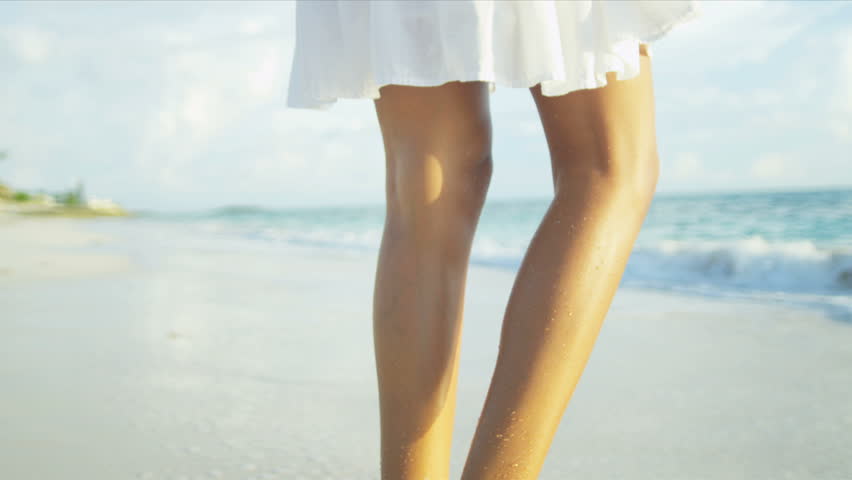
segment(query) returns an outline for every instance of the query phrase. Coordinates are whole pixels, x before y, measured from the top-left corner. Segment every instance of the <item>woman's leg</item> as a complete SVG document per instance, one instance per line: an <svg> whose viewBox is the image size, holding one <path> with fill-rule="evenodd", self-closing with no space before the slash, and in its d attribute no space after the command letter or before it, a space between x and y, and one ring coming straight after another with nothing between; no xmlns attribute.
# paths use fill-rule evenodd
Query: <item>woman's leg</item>
<svg viewBox="0 0 852 480"><path fill-rule="evenodd" d="M452 82L437 87L385 86L375 104L386 153L386 216L377 270L374 301L374 340L380 402L382 479L390 480L448 479L465 282L472 240L491 177L491 129L487 83L475 82Z"/></svg>
<svg viewBox="0 0 852 480"><path fill-rule="evenodd" d="M542 97L539 86L532 89L551 154L555 195L529 247L515 281L505 315L496 366L462 479L535 479L538 475L560 421L589 357L656 188L658 168L650 61L642 48L640 77L617 83L611 73L607 87L584 90L557 97Z"/></svg>

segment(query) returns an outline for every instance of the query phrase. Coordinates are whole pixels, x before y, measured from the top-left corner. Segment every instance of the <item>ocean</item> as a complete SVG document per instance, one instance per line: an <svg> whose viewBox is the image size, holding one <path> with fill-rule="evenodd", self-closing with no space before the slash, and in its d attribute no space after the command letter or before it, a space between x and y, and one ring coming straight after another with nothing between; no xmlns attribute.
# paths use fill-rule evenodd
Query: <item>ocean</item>
<svg viewBox="0 0 852 480"><path fill-rule="evenodd" d="M643 226L622 280L622 286L644 288L693 295L741 298L826 309L836 317L852 322L852 189L845 190L729 193L657 194ZM233 206L188 213L147 212L138 217L137 221L169 224L199 235L238 238L256 242L289 244L374 253L379 248L384 217L384 205L272 209L249 206ZM482 214L471 254L471 263L497 269L517 270L525 250L550 200L542 199L504 200L488 199Z"/></svg>

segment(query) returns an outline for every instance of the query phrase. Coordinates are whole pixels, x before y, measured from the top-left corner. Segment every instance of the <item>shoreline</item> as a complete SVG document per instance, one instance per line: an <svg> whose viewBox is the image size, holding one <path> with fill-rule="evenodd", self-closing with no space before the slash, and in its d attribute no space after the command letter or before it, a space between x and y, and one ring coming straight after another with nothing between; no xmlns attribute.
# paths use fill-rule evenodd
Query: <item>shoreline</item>
<svg viewBox="0 0 852 480"><path fill-rule="evenodd" d="M13 279L18 276L29 278L83 275L120 271L133 263L122 246L128 231L115 235L109 225L134 225L130 222L141 219L133 214L121 217L98 215L82 217L64 216L21 215L0 210L0 227L14 223L29 222L27 229L19 228L6 232L6 244L17 239L15 248L20 247L26 251L25 258L38 251L43 258L42 266L56 266L54 270L40 269L31 262L21 262L21 255L15 255L18 275L11 275L9 266L0 265L0 278ZM692 301L725 304L740 304L764 306L771 309L789 309L802 310L828 316L834 321L852 324L852 306L841 297L812 294L787 298L781 294L769 295L763 291L707 290L683 289L673 286L668 288L623 284L619 288L620 295L645 295L662 298L669 297ZM358 249L344 249L315 245L303 245L275 242L255 242L237 238L217 238L212 241L218 246L234 252L251 251L260 254L284 254L317 258L362 258L375 263L378 251ZM157 244L160 248L190 248L211 243L203 241L197 242L192 234L172 229L169 233L184 237L173 245L170 238L164 241L161 237ZM503 265L472 260L469 269L514 277L516 271ZM48 253L40 247L53 249ZM103 247L100 251L91 247ZM108 224L102 229L99 224ZM110 233L96 233L105 230ZM76 250L68 252L68 247ZM0 251L3 244L0 238Z"/></svg>

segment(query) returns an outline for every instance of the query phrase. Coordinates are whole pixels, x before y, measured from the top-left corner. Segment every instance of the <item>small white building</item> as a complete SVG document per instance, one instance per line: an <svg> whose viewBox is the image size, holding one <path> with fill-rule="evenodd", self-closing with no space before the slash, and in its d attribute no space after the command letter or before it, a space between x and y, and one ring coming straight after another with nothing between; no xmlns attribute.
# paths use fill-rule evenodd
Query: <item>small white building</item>
<svg viewBox="0 0 852 480"><path fill-rule="evenodd" d="M87 200L86 205L88 208L99 213L115 215L121 215L126 213L120 206L110 199L92 197Z"/></svg>

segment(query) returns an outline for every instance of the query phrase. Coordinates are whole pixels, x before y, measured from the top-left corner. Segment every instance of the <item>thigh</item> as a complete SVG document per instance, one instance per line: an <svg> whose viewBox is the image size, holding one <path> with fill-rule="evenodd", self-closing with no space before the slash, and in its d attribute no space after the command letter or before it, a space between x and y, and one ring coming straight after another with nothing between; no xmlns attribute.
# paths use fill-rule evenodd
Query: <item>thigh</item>
<svg viewBox="0 0 852 480"><path fill-rule="evenodd" d="M473 141L490 140L491 127L490 122L489 97L487 82L461 82L455 81L432 87L420 87L400 85L388 85L380 88L380 98L375 100L375 107L386 149L390 153L394 153L398 150L427 150L452 147Z"/></svg>
<svg viewBox="0 0 852 480"><path fill-rule="evenodd" d="M614 72L607 73L608 84L603 87L576 91L565 95L549 97L541 94L540 84L530 89L537 107L550 150L554 179L558 186L560 175L592 171L607 174L633 174L637 168L651 167L642 163L646 158L651 164L656 157L656 136L651 61L643 44L640 48L641 73L633 79L616 81Z"/></svg>

